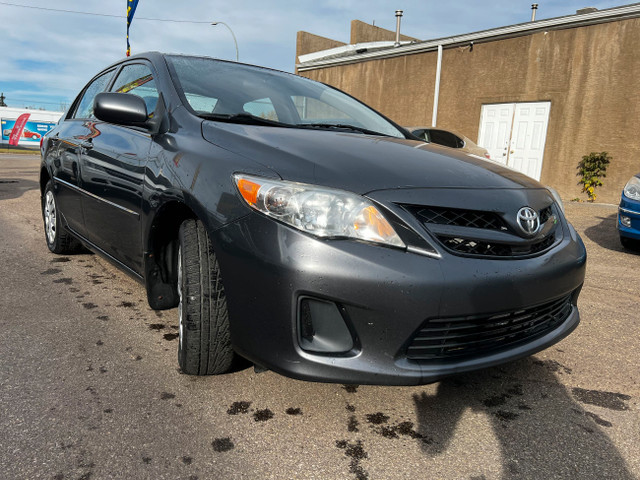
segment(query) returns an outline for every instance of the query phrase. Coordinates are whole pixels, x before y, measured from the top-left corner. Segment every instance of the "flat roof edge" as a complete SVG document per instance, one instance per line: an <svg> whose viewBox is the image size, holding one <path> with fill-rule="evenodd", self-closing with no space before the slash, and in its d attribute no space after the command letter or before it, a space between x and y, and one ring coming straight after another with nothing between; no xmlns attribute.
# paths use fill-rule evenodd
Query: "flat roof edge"
<svg viewBox="0 0 640 480"><path fill-rule="evenodd" d="M581 27L614 21L640 17L640 3L588 13L578 14L519 24L470 33L447 37L386 49L334 58L299 63L295 65L299 72L344 64L357 63L368 60L389 58L399 56L426 52L436 50L441 44L444 48L457 46L475 42L479 43L515 37L546 30Z"/></svg>

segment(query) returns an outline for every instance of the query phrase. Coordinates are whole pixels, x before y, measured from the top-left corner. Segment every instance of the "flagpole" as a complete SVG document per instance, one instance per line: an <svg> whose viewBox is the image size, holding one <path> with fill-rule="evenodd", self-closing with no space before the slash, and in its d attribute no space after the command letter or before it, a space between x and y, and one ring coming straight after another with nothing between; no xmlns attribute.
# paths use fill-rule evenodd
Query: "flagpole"
<svg viewBox="0 0 640 480"><path fill-rule="evenodd" d="M130 54L129 31L139 0L127 0L127 26L126 37L127 45L126 56L129 58Z"/></svg>

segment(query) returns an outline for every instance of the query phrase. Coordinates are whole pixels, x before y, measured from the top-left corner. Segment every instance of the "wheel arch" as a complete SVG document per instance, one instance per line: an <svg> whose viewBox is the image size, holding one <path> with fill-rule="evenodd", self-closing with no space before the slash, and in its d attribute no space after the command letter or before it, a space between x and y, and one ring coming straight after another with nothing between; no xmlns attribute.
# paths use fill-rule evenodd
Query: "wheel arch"
<svg viewBox="0 0 640 480"><path fill-rule="evenodd" d="M144 260L145 280L148 302L151 308L158 310L170 309L177 306L179 300L177 290L177 271L178 233L180 226L185 220L198 218L194 211L185 204L176 200L172 200L165 203L156 211L146 236Z"/></svg>
<svg viewBox="0 0 640 480"><path fill-rule="evenodd" d="M44 191L47 184L51 179L51 176L48 171L44 164L41 168L40 173L40 180L39 178L40 185L40 189L41 197L44 193Z"/></svg>

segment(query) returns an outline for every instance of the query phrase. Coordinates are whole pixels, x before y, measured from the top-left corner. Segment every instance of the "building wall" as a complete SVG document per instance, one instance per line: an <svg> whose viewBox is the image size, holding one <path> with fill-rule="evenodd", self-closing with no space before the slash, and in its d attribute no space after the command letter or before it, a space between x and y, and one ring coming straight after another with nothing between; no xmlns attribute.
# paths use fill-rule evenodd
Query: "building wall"
<svg viewBox="0 0 640 480"><path fill-rule="evenodd" d="M353 20L351 23L351 28L350 43L353 44L380 41L395 41L395 31L392 31L363 22L359 20ZM400 34L400 41L419 41L418 39Z"/></svg>
<svg viewBox="0 0 640 480"><path fill-rule="evenodd" d="M345 43L334 40L302 31L297 32L296 47L296 64L298 61L298 56L346 45Z"/></svg>
<svg viewBox="0 0 640 480"><path fill-rule="evenodd" d="M594 151L607 151L613 159L602 187L596 191L599 201L617 203L621 189L629 178L640 171L640 147L637 124L640 119L640 90L637 86L640 72L640 19L635 18L589 26L536 33L516 38L494 41L444 50L439 101L438 126L455 129L477 141L482 104L509 102L551 101L551 108L542 171L541 182L555 187L565 200L577 198L587 199L577 184L576 167L582 156ZM302 75L336 86L357 97L403 125L431 125L437 52L427 52L305 71Z"/></svg>

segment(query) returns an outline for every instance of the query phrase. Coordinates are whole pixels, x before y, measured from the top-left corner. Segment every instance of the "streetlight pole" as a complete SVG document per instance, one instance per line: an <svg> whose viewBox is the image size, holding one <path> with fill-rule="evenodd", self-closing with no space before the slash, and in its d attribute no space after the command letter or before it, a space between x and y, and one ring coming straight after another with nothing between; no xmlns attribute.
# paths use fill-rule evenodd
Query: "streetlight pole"
<svg viewBox="0 0 640 480"><path fill-rule="evenodd" d="M214 26L221 24L225 26L230 32L233 38L235 46L236 54L236 61L239 61L238 45L237 42L236 37L234 33L230 27L226 23L221 21L211 23L211 25Z"/></svg>

